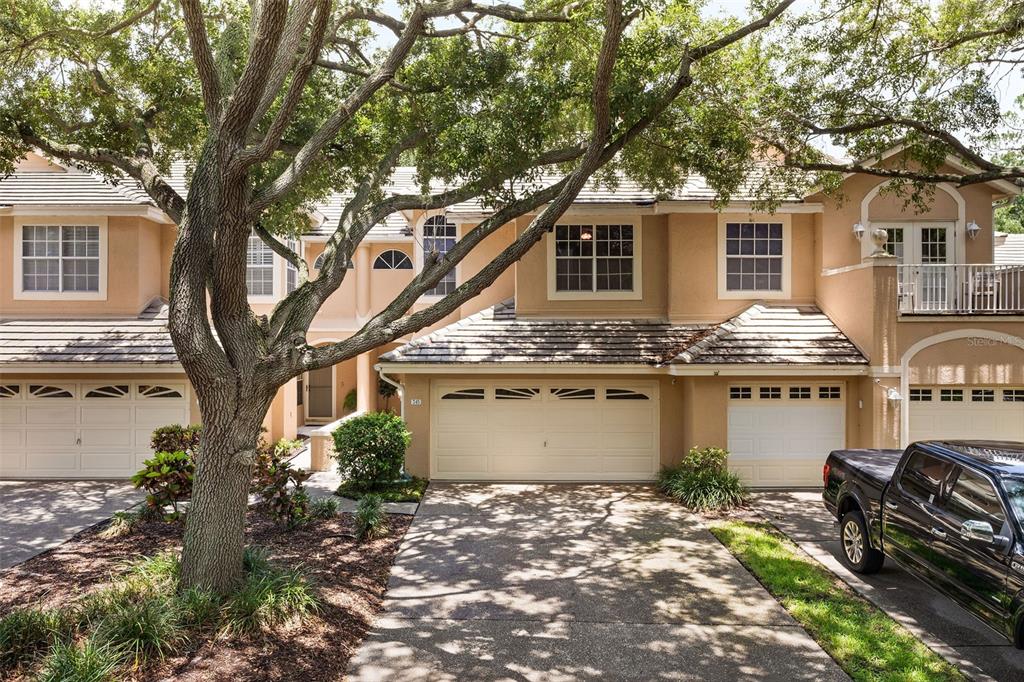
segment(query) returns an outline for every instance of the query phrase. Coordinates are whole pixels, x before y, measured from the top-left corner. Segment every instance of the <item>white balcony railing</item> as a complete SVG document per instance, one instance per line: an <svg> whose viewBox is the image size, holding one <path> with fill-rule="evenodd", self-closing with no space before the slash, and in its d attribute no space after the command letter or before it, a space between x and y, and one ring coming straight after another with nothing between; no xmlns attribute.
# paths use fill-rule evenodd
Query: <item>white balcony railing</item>
<svg viewBox="0 0 1024 682"><path fill-rule="evenodd" d="M899 301L899 312L914 314L989 314L1024 313L1024 265L960 264L927 264L909 265L898 265Z"/></svg>

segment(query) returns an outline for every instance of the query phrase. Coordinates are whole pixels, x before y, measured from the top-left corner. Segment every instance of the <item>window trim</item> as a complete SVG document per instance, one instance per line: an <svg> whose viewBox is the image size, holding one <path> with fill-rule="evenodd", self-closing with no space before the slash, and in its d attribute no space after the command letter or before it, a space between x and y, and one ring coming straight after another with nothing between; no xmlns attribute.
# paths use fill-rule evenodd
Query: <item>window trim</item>
<svg viewBox="0 0 1024 682"><path fill-rule="evenodd" d="M792 295L792 257L793 245L791 223L791 214L739 214L719 213L718 218L717 264L718 298L724 300L771 300L790 299ZM782 291L756 290L728 290L726 276L727 265L726 242L726 224L738 222L764 222L781 223L783 248L782 259Z"/></svg>
<svg viewBox="0 0 1024 682"><path fill-rule="evenodd" d="M272 294L257 295L247 294L247 301L250 303L276 303L279 299L285 287L284 259L279 256L271 247L264 242L265 247L270 249L272 257ZM257 234L254 230L251 235L259 238ZM299 248L302 256L302 246L300 241ZM248 249L245 257L248 259ZM248 262L245 269L248 270Z"/></svg>
<svg viewBox="0 0 1024 682"><path fill-rule="evenodd" d="M558 300L643 300L643 220L634 218L620 218L604 215L599 216L574 214L572 218L565 218L557 222L562 224L587 225L594 227L598 225L624 225L633 227L633 281L634 287L632 291L557 291L556 283L555 232L554 228L545 235L546 249L547 299L551 301Z"/></svg>
<svg viewBox="0 0 1024 682"><path fill-rule="evenodd" d="M456 244L463 238L463 223L457 221L450 216L446 216L443 211L427 211L417 219L415 229L417 237L414 241L414 251L413 256L414 276L420 274L423 270L424 251L423 247L425 222L432 217L442 217L455 225ZM456 289L463 282L462 275L462 262L460 261L454 268ZM426 293L420 296L419 300L431 302L443 299L444 295ZM371 270L373 269L371 260Z"/></svg>
<svg viewBox="0 0 1024 682"><path fill-rule="evenodd" d="M13 278L13 300L52 300L107 301L108 257L108 248L107 233L108 221L106 216L87 216L14 216ZM99 235L99 280L98 291L26 291L23 287L23 227L40 225L75 226L97 226Z"/></svg>

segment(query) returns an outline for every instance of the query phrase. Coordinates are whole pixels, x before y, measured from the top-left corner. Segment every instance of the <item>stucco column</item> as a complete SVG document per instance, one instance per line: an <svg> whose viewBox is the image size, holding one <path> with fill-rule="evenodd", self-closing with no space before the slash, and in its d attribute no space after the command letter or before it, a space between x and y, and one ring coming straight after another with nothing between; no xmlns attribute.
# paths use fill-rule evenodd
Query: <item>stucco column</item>
<svg viewBox="0 0 1024 682"><path fill-rule="evenodd" d="M355 256L356 285L356 314L360 324L370 316L370 288L371 268L370 251L369 246L364 244L357 248ZM374 396L376 383L374 379L370 354L366 352L356 357L356 411L368 411L372 409L371 402Z"/></svg>

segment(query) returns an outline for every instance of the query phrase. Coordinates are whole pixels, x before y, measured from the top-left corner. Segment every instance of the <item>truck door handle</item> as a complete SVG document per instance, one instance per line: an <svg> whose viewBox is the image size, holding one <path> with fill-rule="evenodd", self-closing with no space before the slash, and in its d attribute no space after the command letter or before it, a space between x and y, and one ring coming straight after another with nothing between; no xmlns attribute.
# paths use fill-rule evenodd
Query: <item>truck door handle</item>
<svg viewBox="0 0 1024 682"><path fill-rule="evenodd" d="M886 501L885 503L885 507L890 510L894 510L894 511L898 509L898 505L897 504L892 502Z"/></svg>
<svg viewBox="0 0 1024 682"><path fill-rule="evenodd" d="M941 529L932 527L930 533L935 537L939 539L946 539L947 533Z"/></svg>

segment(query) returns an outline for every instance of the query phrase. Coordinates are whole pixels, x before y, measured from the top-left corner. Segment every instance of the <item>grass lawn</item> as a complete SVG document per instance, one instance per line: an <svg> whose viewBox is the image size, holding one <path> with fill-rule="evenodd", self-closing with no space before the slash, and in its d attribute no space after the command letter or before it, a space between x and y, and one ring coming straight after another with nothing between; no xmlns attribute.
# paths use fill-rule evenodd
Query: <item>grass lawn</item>
<svg viewBox="0 0 1024 682"><path fill-rule="evenodd" d="M336 491L337 495L345 498L357 500L368 494L378 494L384 502L420 502L429 483L427 479L413 477L408 480L388 484L371 489L362 488L354 485L349 481L343 482Z"/></svg>
<svg viewBox="0 0 1024 682"><path fill-rule="evenodd" d="M723 521L712 524L710 530L744 565L854 680L930 681L966 679L960 672L929 649L912 634L874 605L857 595L829 571L801 553L795 545L770 525L735 521Z"/></svg>

